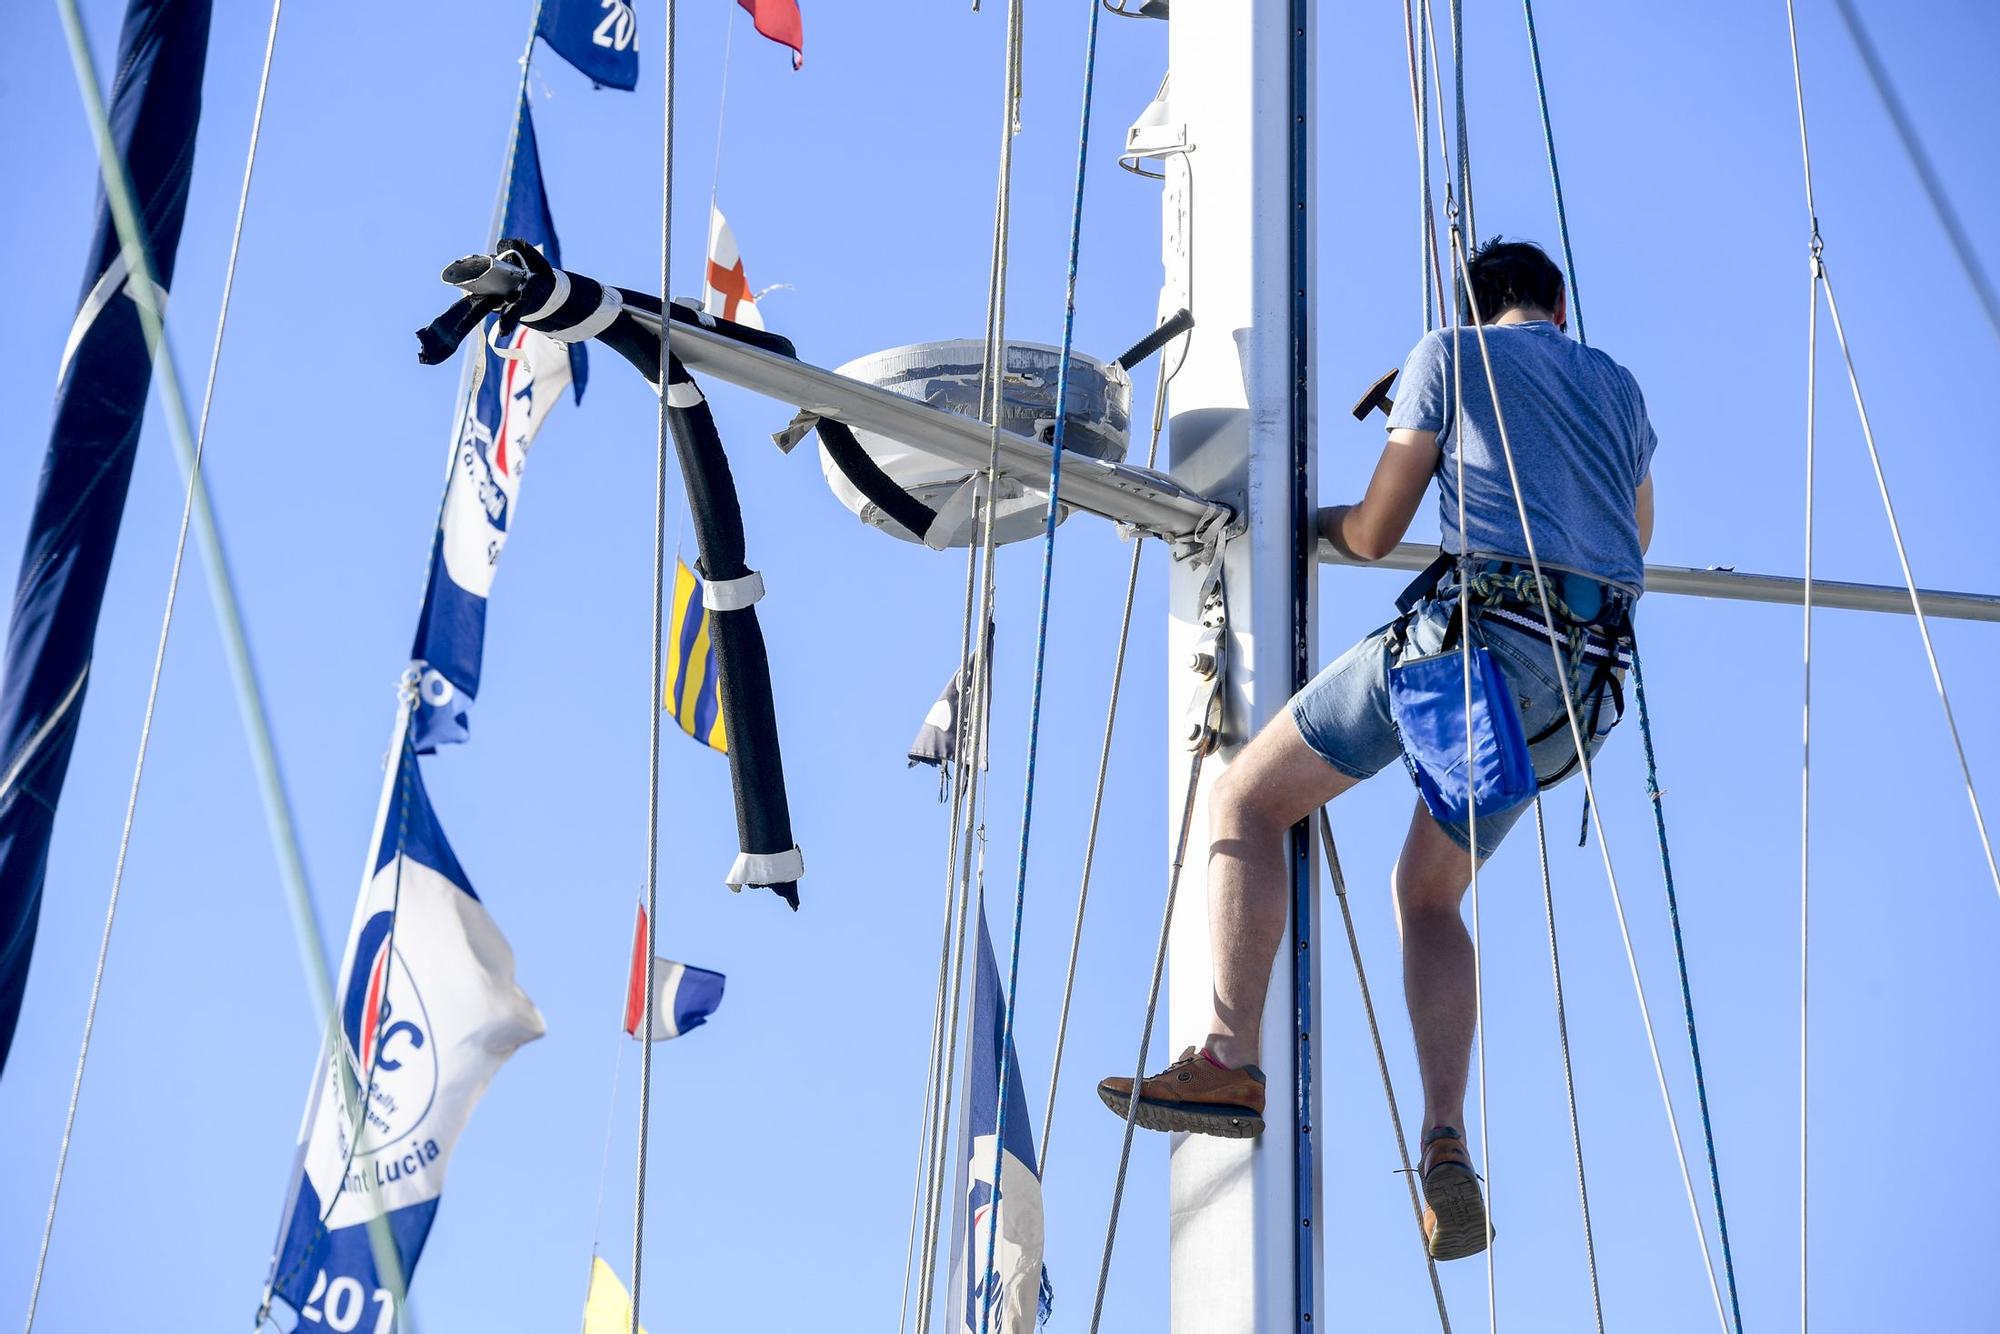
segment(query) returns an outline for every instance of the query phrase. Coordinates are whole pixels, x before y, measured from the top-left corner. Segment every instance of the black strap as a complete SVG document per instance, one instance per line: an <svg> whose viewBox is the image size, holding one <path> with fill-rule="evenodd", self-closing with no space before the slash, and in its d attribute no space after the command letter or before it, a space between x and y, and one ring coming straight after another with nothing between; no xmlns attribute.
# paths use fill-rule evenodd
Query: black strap
<svg viewBox="0 0 2000 1334"><path fill-rule="evenodd" d="M1409 583L1394 602L1399 614L1408 615L1419 602L1430 596L1445 574L1453 570L1458 557L1440 550L1439 554Z"/></svg>

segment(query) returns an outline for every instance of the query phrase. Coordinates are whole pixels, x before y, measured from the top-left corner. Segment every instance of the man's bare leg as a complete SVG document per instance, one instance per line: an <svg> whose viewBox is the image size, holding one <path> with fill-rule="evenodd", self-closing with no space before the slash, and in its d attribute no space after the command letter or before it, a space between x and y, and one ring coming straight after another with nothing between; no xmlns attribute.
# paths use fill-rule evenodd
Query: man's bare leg
<svg viewBox="0 0 2000 1334"><path fill-rule="evenodd" d="M1461 904L1470 879L1470 859L1418 802L1392 880L1401 924L1405 992L1425 1095L1423 1130L1445 1125L1464 1130L1463 1110L1477 1017L1473 943L1462 918Z"/></svg>
<svg viewBox="0 0 2000 1334"><path fill-rule="evenodd" d="M1290 826L1359 781L1327 763L1304 742L1288 709L1265 725L1218 780L1209 798L1210 852L1208 886L1215 1011L1206 1047L1215 1060L1233 1068L1258 1062L1262 1011L1276 954L1289 916L1290 881L1286 866L1285 835Z"/></svg>

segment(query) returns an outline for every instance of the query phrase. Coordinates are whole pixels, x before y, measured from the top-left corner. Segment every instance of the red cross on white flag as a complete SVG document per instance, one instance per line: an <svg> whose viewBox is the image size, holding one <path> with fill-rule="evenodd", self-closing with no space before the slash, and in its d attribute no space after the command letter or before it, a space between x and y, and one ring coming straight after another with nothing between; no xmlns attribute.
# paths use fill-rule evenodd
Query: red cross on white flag
<svg viewBox="0 0 2000 1334"><path fill-rule="evenodd" d="M709 313L761 331L765 325L757 306L755 296L748 282L733 232L720 210L712 206L704 290L704 307Z"/></svg>

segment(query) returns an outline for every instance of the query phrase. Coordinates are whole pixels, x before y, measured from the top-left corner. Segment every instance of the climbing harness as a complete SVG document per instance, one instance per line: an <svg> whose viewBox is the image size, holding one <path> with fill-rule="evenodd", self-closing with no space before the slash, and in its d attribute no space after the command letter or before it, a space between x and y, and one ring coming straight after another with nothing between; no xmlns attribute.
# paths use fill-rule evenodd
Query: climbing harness
<svg viewBox="0 0 2000 1334"><path fill-rule="evenodd" d="M1565 680L1563 694L1564 712L1613 902L1670 1131L1697 1235L1718 1320L1726 1334L1730 1326L1683 1144L1650 1013L1596 795L1577 701ZM1454 219L1450 230L1454 263L1478 344L1504 461L1531 568L1537 580L1537 597L1547 635L1553 641L1558 634L1556 617L1534 541L1477 300L1469 280L1463 237ZM1551 652L1559 678L1567 674L1561 651L1552 641ZM1474 893L1475 963L1477 969L1477 884L1475 859Z"/></svg>

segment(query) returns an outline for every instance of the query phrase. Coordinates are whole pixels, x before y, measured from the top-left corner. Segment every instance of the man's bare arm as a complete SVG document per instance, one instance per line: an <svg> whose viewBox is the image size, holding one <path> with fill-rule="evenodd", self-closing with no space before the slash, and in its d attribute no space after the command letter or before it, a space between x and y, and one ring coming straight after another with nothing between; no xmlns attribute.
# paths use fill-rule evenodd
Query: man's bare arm
<svg viewBox="0 0 2000 1334"><path fill-rule="evenodd" d="M1635 505L1639 542L1642 555L1649 549L1653 534L1655 514L1653 478L1650 474L1637 487L1635 493Z"/></svg>
<svg viewBox="0 0 2000 1334"><path fill-rule="evenodd" d="M1389 433L1387 443L1361 502L1331 508L1320 513L1319 534L1347 557L1367 562L1384 558L1405 535L1424 496L1440 456L1435 432L1396 428Z"/></svg>

